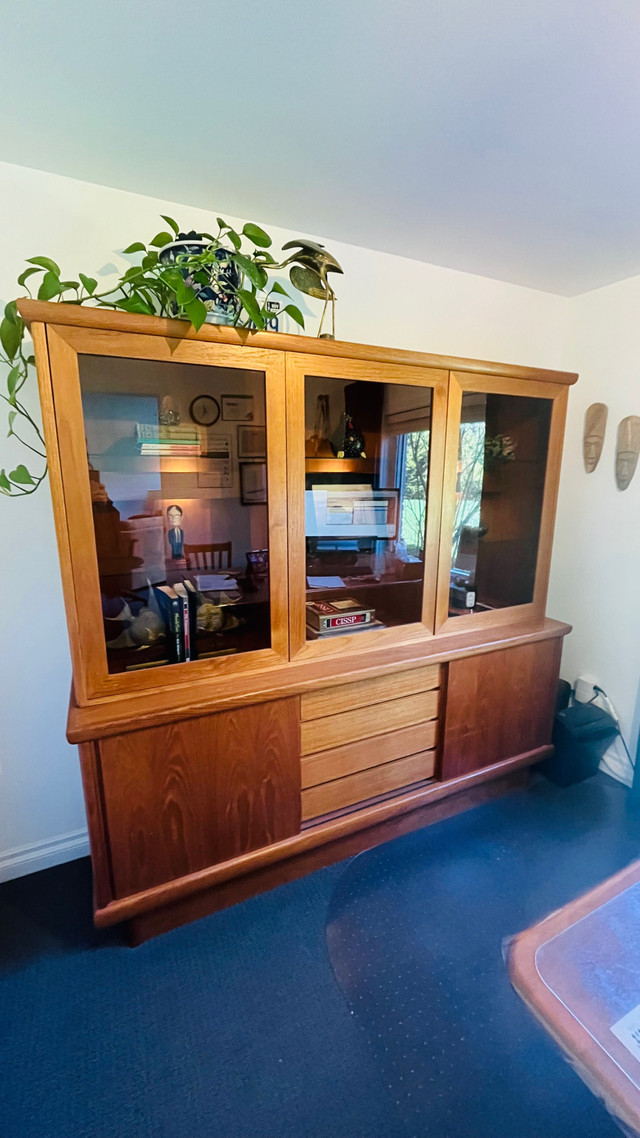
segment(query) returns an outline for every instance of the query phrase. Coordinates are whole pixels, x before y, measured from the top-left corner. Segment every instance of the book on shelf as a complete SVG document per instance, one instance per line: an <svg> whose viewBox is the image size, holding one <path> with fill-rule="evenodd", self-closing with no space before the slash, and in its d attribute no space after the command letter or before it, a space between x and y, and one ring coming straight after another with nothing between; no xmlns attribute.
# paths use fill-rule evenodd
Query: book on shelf
<svg viewBox="0 0 640 1138"><path fill-rule="evenodd" d="M170 586L154 586L154 591L167 631L167 650L170 663L192 661L198 658L197 643L197 620L198 598L197 590L188 579Z"/></svg>
<svg viewBox="0 0 640 1138"><path fill-rule="evenodd" d="M199 443L201 438L201 431L197 426L183 425L144 424L138 423L136 427L136 437L139 442L156 441L184 441L191 440Z"/></svg>
<svg viewBox="0 0 640 1138"><path fill-rule="evenodd" d="M141 455L168 456L200 456L200 446L191 444L182 446L174 444L165 445L161 444L148 443L139 446L139 452Z"/></svg>
<svg viewBox="0 0 640 1138"><path fill-rule="evenodd" d="M136 440L140 454L153 455L184 456L188 455L199 456L201 452L202 435L200 429L196 426L190 426L151 424L138 424L136 426Z"/></svg>
<svg viewBox="0 0 640 1138"><path fill-rule="evenodd" d="M361 604L353 598L345 598L340 600L326 601L309 601L306 605L306 623L320 632L352 628L356 626L372 623L375 618L375 609Z"/></svg>
<svg viewBox="0 0 640 1138"><path fill-rule="evenodd" d="M171 586L165 585L153 586L154 592L166 629L167 654L170 663L182 662L184 658L184 648L182 632L182 600Z"/></svg>
<svg viewBox="0 0 640 1138"><path fill-rule="evenodd" d="M307 639L312 640L322 640L344 635L367 631L374 629L382 629L388 627L378 619L374 619L364 624L352 625L347 627L333 628L323 631L321 631L309 624L306 625Z"/></svg>
<svg viewBox="0 0 640 1138"><path fill-rule="evenodd" d="M181 605L181 631L183 647L183 659L188 662L197 659L197 593L192 584L187 579L173 585L174 590L178 595Z"/></svg>

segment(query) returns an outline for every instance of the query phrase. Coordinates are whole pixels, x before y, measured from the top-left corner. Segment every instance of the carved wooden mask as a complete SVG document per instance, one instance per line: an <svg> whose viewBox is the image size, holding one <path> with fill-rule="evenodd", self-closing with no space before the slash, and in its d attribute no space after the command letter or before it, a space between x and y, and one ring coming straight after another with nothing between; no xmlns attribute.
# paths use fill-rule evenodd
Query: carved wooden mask
<svg viewBox="0 0 640 1138"><path fill-rule="evenodd" d="M608 411L607 405L600 403L594 403L588 407L585 414L583 444L583 451L585 470L589 473L593 472L597 466L601 456L605 434Z"/></svg>
<svg viewBox="0 0 640 1138"><path fill-rule="evenodd" d="M627 489L634 475L636 468L640 451L640 417L633 415L627 417L621 421L618 428L616 456L616 480L618 489L623 490Z"/></svg>

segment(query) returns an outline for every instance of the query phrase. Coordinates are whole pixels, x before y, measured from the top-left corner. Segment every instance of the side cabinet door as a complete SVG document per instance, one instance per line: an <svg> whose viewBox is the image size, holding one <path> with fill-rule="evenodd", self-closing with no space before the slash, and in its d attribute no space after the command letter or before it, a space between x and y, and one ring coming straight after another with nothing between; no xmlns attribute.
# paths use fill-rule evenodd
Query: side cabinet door
<svg viewBox="0 0 640 1138"><path fill-rule="evenodd" d="M449 665L442 753L442 780L448 780L547 745L551 740L562 640L557 638L537 642L453 661Z"/></svg>
<svg viewBox="0 0 640 1138"><path fill-rule="evenodd" d="M101 741L100 752L107 841L110 850L115 898L120 898L186 875L300 832L300 759L298 699L285 699L124 734Z"/></svg>

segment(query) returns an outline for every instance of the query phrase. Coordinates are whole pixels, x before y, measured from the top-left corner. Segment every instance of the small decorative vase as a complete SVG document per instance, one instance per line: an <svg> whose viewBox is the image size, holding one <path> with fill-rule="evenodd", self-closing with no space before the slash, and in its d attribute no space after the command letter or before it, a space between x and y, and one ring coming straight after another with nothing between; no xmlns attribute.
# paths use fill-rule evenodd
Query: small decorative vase
<svg viewBox="0 0 640 1138"><path fill-rule="evenodd" d="M331 439L331 445L335 456L339 458L366 458L366 452L364 435L355 427L351 416L347 413L343 412L338 426Z"/></svg>

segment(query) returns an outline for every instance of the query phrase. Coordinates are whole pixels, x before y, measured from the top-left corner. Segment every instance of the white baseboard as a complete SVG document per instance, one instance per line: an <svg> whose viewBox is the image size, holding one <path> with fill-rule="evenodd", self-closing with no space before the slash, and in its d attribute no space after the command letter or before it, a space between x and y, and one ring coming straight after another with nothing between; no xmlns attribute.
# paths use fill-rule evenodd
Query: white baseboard
<svg viewBox="0 0 640 1138"><path fill-rule="evenodd" d="M45 839L31 844L13 848L0 853L0 882L4 882L88 855L89 851L88 835L84 828L64 834L52 839Z"/></svg>

